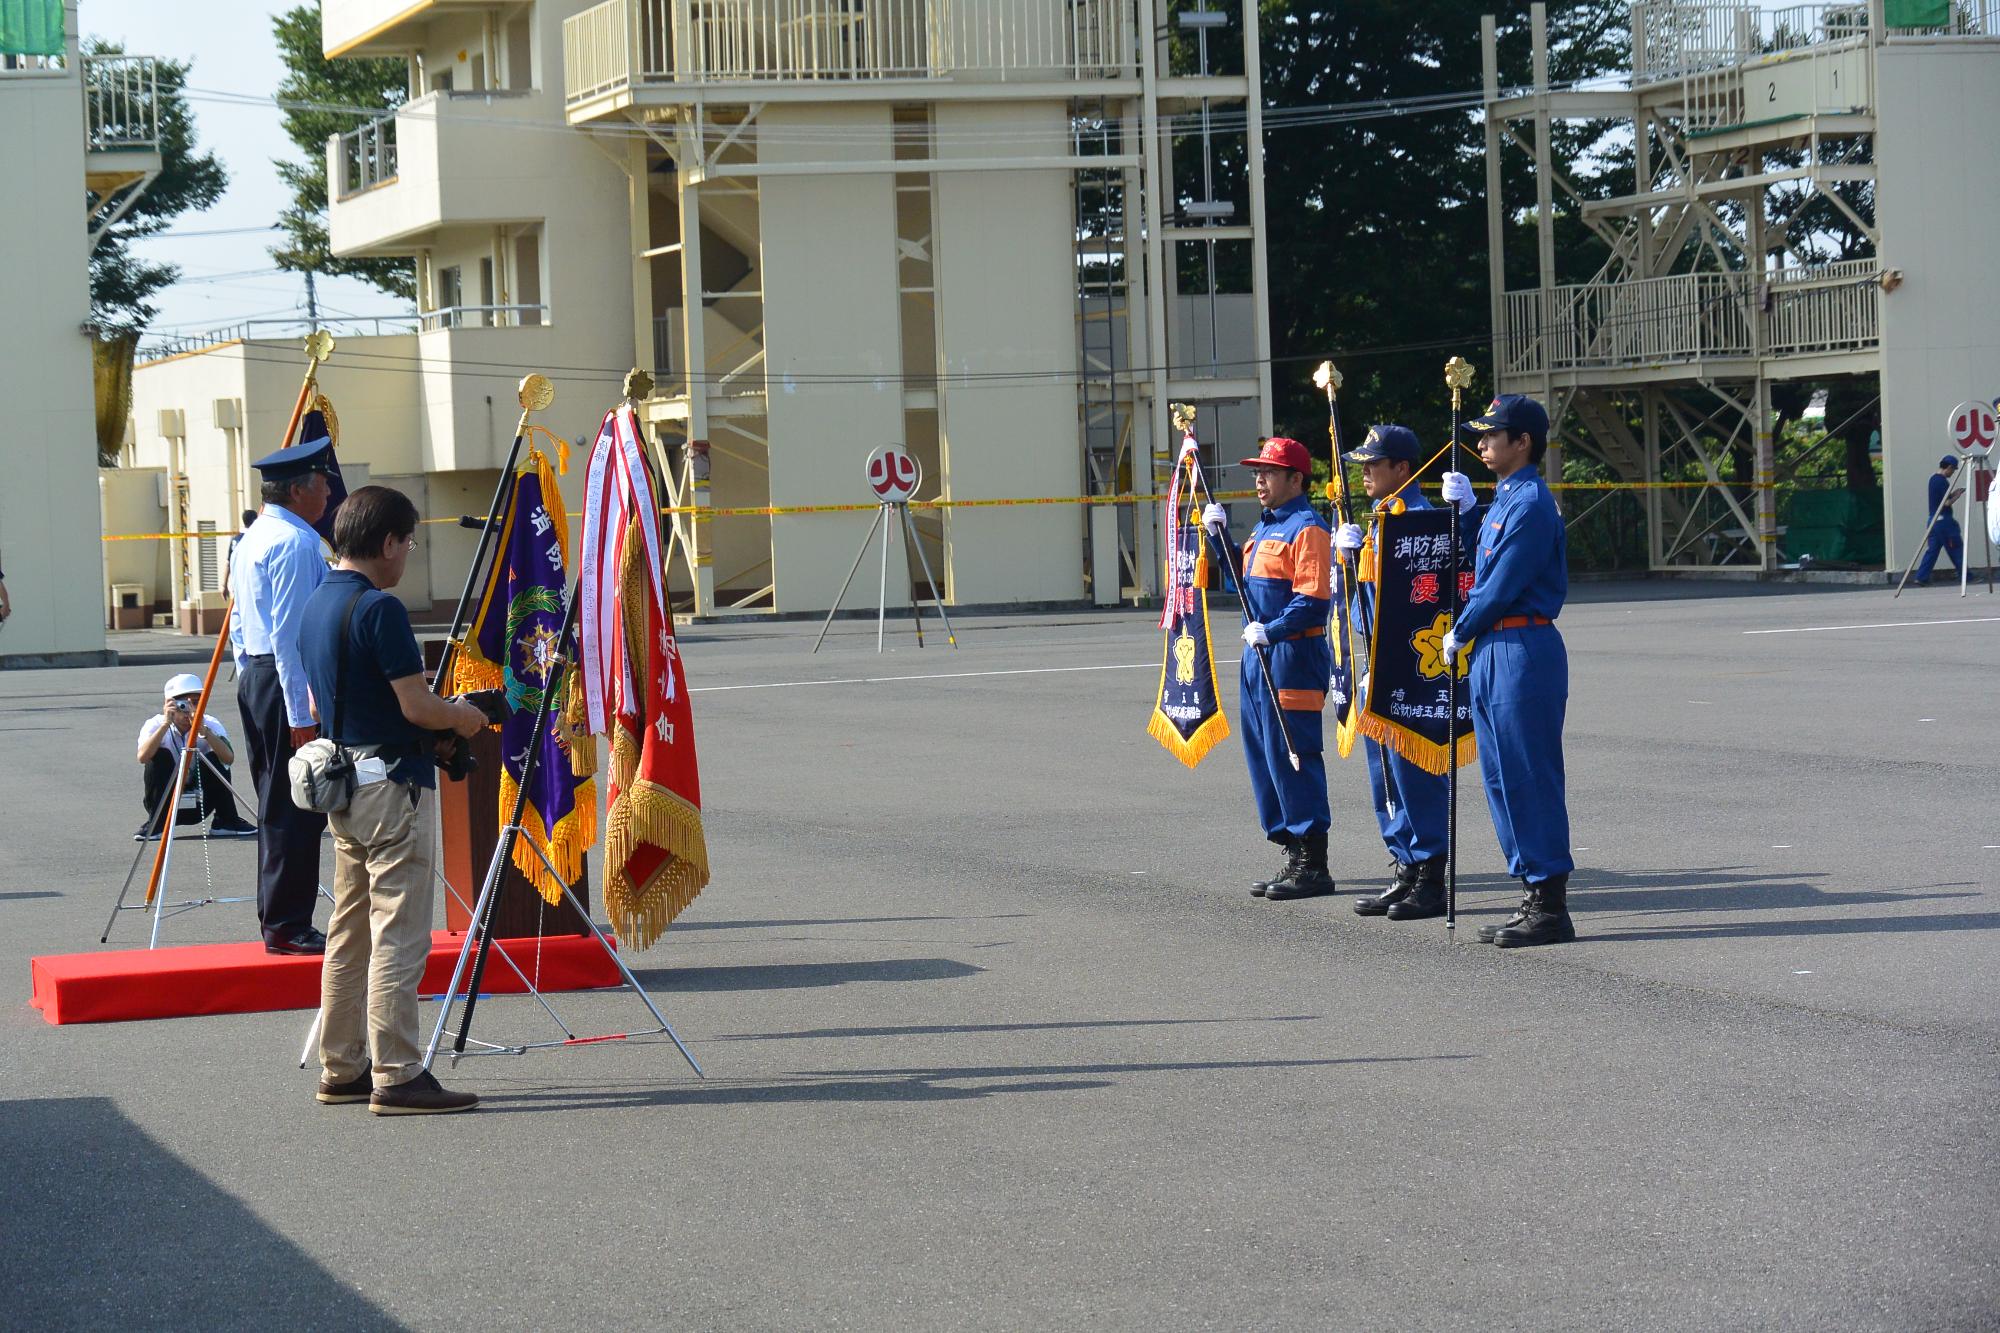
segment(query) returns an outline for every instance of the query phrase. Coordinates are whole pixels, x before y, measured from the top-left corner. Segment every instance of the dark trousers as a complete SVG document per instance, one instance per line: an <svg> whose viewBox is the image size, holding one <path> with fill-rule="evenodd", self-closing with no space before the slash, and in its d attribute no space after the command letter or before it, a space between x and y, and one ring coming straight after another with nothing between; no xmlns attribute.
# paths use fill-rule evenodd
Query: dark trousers
<svg viewBox="0 0 2000 1333"><path fill-rule="evenodd" d="M276 667L268 658L248 660L238 679L238 696L244 743L258 800L259 848L259 916L265 938L287 938L311 926L316 903L321 836L326 826L326 815L300 809L292 802L287 764L293 753L288 716Z"/></svg>
<svg viewBox="0 0 2000 1333"><path fill-rule="evenodd" d="M233 795L228 785L231 769L208 756L208 762L214 763L222 776L219 781L200 758L192 759L185 790L196 793L200 809L210 818L212 826L228 827L239 823L239 818ZM148 818L145 826L148 832L157 833L164 827L166 802L170 798L176 771L176 758L164 746L148 761L144 774L143 802ZM195 811L188 811L177 820L180 825L200 822Z"/></svg>

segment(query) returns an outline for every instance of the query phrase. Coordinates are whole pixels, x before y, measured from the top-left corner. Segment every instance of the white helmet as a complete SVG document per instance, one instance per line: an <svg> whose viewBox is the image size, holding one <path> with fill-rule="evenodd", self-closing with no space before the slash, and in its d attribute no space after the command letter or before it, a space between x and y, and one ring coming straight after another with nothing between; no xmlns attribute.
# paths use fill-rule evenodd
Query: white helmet
<svg viewBox="0 0 2000 1333"><path fill-rule="evenodd" d="M191 695L198 696L202 691L203 683L201 678L190 673L182 673L172 677L164 684L163 699L168 700Z"/></svg>

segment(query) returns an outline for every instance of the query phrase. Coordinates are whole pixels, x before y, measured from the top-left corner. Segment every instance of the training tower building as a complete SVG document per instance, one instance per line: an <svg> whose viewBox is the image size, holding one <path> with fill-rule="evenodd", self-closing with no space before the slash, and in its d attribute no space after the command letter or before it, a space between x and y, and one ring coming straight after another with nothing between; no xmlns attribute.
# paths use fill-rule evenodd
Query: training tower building
<svg viewBox="0 0 2000 1333"><path fill-rule="evenodd" d="M1534 86L1500 88L1493 19L1484 21L1485 97L1495 376L1499 390L1545 397L1561 444L1599 458L1621 481L1644 482L1652 569L1778 567L1781 543L1772 396L1781 385L1862 377L1879 387L1886 564L1900 570L1921 543L1928 476L1949 447L1943 423L1953 403L2000 391L2000 268L1990 258L2000 199L1994 133L2000 122L2000 0L1858 0L1767 9L1744 0L1641 0L1633 4L1630 83L1624 88L1553 88L1542 5L1534 6ZM1621 198L1584 199L1550 155L1553 122L1604 119L1630 127L1637 192ZM1538 284L1507 290L1501 172L1523 161L1534 173ZM1557 282L1556 209L1572 210L1610 249L1608 260L1586 283ZM1832 208L1851 244L1833 258L1810 218Z"/></svg>

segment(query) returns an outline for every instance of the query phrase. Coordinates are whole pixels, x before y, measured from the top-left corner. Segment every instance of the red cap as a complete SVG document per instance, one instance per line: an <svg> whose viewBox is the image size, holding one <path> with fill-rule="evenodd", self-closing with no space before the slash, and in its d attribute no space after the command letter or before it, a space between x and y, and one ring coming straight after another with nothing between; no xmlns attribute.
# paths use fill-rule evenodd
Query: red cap
<svg viewBox="0 0 2000 1333"><path fill-rule="evenodd" d="M1295 470L1310 478L1312 470L1311 461L1306 447L1298 441L1283 437L1272 437L1262 440L1258 456L1239 460L1242 465L1257 467L1275 467Z"/></svg>

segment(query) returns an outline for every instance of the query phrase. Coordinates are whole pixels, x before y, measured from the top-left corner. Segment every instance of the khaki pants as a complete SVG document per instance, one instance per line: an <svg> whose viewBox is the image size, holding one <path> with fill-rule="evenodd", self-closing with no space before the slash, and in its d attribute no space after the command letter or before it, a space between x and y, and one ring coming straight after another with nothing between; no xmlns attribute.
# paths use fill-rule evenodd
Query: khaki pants
<svg viewBox="0 0 2000 1333"><path fill-rule="evenodd" d="M351 1082L371 1058L376 1089L398 1085L420 1075L423 1050L418 1021L418 989L430 950L434 892L435 794L424 790L414 803L412 786L385 780L357 788L348 809L329 816L335 841L334 906L328 928L322 982L322 1027L320 1053L327 1082Z"/></svg>

